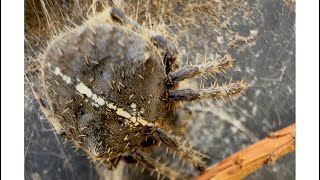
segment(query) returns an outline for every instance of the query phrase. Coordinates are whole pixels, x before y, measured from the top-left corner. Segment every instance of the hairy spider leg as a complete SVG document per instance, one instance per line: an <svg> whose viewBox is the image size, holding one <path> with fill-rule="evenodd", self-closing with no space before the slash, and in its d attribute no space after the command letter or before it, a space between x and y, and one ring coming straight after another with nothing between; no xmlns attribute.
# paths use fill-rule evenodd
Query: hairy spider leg
<svg viewBox="0 0 320 180"><path fill-rule="evenodd" d="M139 150L138 150L134 153L133 158L134 158L139 162L140 162L146 167L149 169L154 170L163 175L174 179L186 179L185 175L172 168L158 162L153 159L143 152Z"/></svg>
<svg viewBox="0 0 320 180"><path fill-rule="evenodd" d="M190 162L195 168L201 172L202 172L207 168L202 160L204 157L202 154L194 150L190 147L189 148L187 147L177 140L176 136L168 133L163 130L163 129L159 127L155 127L155 129L153 129L154 133L153 134L154 138L162 142L167 146L173 149L178 152L181 156Z"/></svg>
<svg viewBox="0 0 320 180"><path fill-rule="evenodd" d="M169 102L180 101L190 101L198 99L209 98L223 98L226 96L232 97L230 96L235 95L242 93L246 87L246 84L242 81L226 83L220 86L217 83L208 88L193 90L194 89L169 90L168 94ZM176 71L169 74L170 78L172 84L177 84L181 81L197 76L202 75L206 73L216 73L225 72L225 70L232 68L233 64L233 59L228 54L223 57L214 61L208 62L203 64L188 66L182 68Z"/></svg>

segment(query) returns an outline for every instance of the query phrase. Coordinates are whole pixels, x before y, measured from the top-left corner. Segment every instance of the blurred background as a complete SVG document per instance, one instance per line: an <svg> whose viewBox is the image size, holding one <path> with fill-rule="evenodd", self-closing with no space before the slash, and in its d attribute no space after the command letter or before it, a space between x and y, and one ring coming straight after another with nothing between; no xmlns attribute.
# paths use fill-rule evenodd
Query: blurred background
<svg viewBox="0 0 320 180"><path fill-rule="evenodd" d="M204 58L211 60L221 57L228 53L235 59L233 68L225 74L218 74L213 77L195 78L182 84L193 88L206 87L215 82L221 83L243 79L249 85L245 95L233 98L232 102L228 99L224 100L211 100L185 104L181 112L190 115L188 122L186 138L196 146L194 147L209 156L208 165L212 165L255 142L267 136L270 132L275 131L295 123L295 0L270 0L266 1L252 0L234 0L230 1L210 0L149 0L143 1L135 0L119 1L125 13L142 24L156 28L165 28L177 43L180 51L180 66L204 62ZM25 0L25 121L25 179L31 180L52 179L156 179L156 173L151 177L149 171L140 174L141 167L121 163L117 169L112 172L90 162L82 151L75 152L70 143L64 143L64 140L52 132L51 126L40 112L37 103L33 97L30 87L40 88L41 84L37 76L39 65L36 60L38 55L45 46L50 37L65 26L72 27L76 24L80 24L87 14L103 10L103 4L113 5L112 1L58 0L47 1L41 0ZM260 169L245 179L295 179L295 154L291 153L275 162ZM154 153L159 157L162 148ZM177 162L173 162L178 167L182 166Z"/></svg>

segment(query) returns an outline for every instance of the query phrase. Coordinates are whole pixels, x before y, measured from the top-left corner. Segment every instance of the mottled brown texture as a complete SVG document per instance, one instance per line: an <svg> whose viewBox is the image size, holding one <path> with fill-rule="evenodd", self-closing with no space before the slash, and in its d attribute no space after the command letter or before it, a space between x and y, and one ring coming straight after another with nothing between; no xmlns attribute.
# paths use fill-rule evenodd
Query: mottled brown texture
<svg viewBox="0 0 320 180"><path fill-rule="evenodd" d="M200 90L204 92L195 97L191 94L184 94L185 99L177 99L173 94L179 94L181 90L177 90L178 82L171 82L172 78L170 73L178 68L176 61L178 54L176 46L167 38L143 27L128 17L120 9L112 8L89 20L81 26L68 30L54 38L45 51L41 59L41 67L43 87L43 91L40 96L41 107L47 118L52 124L58 134L71 141L79 148L84 150L92 160L104 162L109 165L109 169L116 168L120 159L126 155L130 155L150 168L170 178L180 178L186 174L171 169L172 173L165 169L163 164L151 167L147 157L142 157L138 151L142 151L149 146L163 142L165 146L170 147L180 155L182 159L189 161L195 168L201 172L205 171L205 166L202 160L203 156L184 143L179 142L175 134L179 133L179 124L175 113L177 100L192 100L210 98L215 95L220 97L241 94L245 87L243 83L212 87L208 89ZM215 62L199 65L200 74L219 72L232 66L232 58L228 56L228 61L219 60ZM179 73L173 73L177 79L187 79L179 77ZM167 133L173 129L173 134ZM197 74L186 77L191 78ZM180 175L172 177L172 174Z"/></svg>

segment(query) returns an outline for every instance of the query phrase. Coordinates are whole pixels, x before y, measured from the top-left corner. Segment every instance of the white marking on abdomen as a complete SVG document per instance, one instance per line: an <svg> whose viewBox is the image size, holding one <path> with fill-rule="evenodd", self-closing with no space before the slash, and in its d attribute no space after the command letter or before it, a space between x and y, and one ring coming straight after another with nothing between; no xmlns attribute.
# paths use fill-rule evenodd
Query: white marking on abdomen
<svg viewBox="0 0 320 180"><path fill-rule="evenodd" d="M105 105L110 109L115 110L117 115L118 115L126 119L130 122L136 126L140 125L145 126L150 126L148 127L154 126L154 124L147 121L142 117L141 118L140 113L144 113L144 109L142 107L139 114L138 112L138 117L136 117L137 104L133 103L129 106L132 108L133 113L131 114L123 109L123 108L118 107L113 103L109 103L102 98L98 96L99 95L93 93L93 91L77 78L75 79L79 82L75 86L76 91L82 95L86 95L86 96L94 101L92 104L93 105L97 107ZM54 74L61 77L67 84L71 84L72 80L69 76L65 75L61 72L60 68L56 67L55 68L53 72ZM88 102L86 98L84 102ZM48 62L48 66L50 67L51 66Z"/></svg>

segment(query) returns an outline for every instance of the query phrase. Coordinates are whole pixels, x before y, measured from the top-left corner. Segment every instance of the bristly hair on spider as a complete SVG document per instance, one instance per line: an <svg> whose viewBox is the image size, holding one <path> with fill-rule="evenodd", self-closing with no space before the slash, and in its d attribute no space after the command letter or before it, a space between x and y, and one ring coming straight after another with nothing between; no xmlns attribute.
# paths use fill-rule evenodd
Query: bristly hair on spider
<svg viewBox="0 0 320 180"><path fill-rule="evenodd" d="M132 159L136 162L167 177L175 179L183 179L192 176L173 168L150 157L147 152L161 143L180 155L182 159L187 161L198 171L203 172L206 167L203 160L205 156L193 149L188 142L182 143L177 136L179 127L177 111L179 111L177 104L182 101L191 101L199 99L231 97L243 93L246 86L243 81L226 83L222 85L214 84L210 87L198 89L179 89L179 83L183 80L203 75L224 72L233 66L233 58L228 54L221 58L196 65L179 68L178 64L179 58L177 45L169 38L160 33L142 26L127 16L118 7L112 7L89 19L80 26L65 31L52 39L40 58L41 81L43 82L43 92L34 92L43 112L58 134L85 151L91 159L109 165L110 170L116 168L121 159Z"/></svg>

